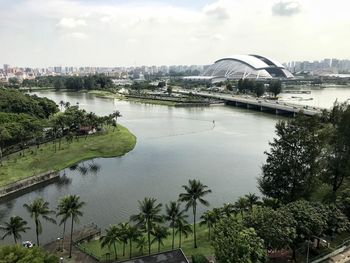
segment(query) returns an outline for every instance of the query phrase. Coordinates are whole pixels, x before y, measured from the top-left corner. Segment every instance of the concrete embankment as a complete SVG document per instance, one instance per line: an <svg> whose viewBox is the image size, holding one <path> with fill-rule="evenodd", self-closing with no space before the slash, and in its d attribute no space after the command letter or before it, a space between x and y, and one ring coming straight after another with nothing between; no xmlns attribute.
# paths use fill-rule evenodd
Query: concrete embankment
<svg viewBox="0 0 350 263"><path fill-rule="evenodd" d="M53 171L49 171L49 172L42 174L23 179L7 185L0 187L0 201L1 201L14 195L22 193L32 189L33 188L42 184L48 183L56 180L59 179L59 172Z"/></svg>

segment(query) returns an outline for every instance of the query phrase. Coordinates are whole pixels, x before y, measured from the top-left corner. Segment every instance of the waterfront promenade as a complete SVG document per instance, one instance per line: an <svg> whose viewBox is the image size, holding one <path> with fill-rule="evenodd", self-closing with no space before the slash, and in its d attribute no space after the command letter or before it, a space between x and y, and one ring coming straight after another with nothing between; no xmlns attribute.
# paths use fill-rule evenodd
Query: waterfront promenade
<svg viewBox="0 0 350 263"><path fill-rule="evenodd" d="M248 109L254 109L262 111L271 112L278 115L294 115L302 111L306 115L311 116L322 113L323 108L313 107L294 104L283 102L276 100L269 100L261 98L256 98L248 96L236 95L216 93L186 91L182 90L177 90L176 93L185 94L190 95L190 94L203 97L210 98L218 99L223 101L227 104L236 106L245 107Z"/></svg>

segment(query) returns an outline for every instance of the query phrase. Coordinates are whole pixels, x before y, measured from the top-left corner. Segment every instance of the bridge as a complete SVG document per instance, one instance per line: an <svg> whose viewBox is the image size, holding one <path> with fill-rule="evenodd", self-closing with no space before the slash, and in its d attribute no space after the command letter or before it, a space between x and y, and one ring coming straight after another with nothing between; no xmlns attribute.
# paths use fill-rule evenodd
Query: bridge
<svg viewBox="0 0 350 263"><path fill-rule="evenodd" d="M277 100L270 100L255 98L247 96L215 93L186 91L182 90L173 91L173 92L183 94L190 95L194 95L209 98L213 98L218 99L223 101L227 104L245 108L258 110L264 112L268 112L273 113L277 115L282 115L295 116L299 111L308 116L313 116L317 114L321 114L324 108L317 108L315 107L281 102Z"/></svg>

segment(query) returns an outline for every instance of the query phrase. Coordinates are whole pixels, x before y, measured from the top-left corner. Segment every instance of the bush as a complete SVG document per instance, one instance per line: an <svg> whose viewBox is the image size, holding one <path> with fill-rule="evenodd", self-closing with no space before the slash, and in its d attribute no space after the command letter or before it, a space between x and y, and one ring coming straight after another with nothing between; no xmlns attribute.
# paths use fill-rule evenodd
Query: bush
<svg viewBox="0 0 350 263"><path fill-rule="evenodd" d="M209 262L205 256L201 254L195 254L197 255L192 255L192 263L209 263Z"/></svg>

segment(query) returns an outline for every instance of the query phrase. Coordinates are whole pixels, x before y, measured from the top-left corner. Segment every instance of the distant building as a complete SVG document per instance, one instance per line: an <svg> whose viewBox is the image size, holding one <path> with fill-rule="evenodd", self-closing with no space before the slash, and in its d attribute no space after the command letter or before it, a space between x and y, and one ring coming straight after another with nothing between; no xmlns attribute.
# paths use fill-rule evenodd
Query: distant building
<svg viewBox="0 0 350 263"><path fill-rule="evenodd" d="M273 79L290 78L294 78L293 74L286 69L282 64L272 59L257 55L236 55L234 56L220 59L206 69L202 75L198 76L194 76L184 77L184 79L190 80L218 82L233 79Z"/></svg>

